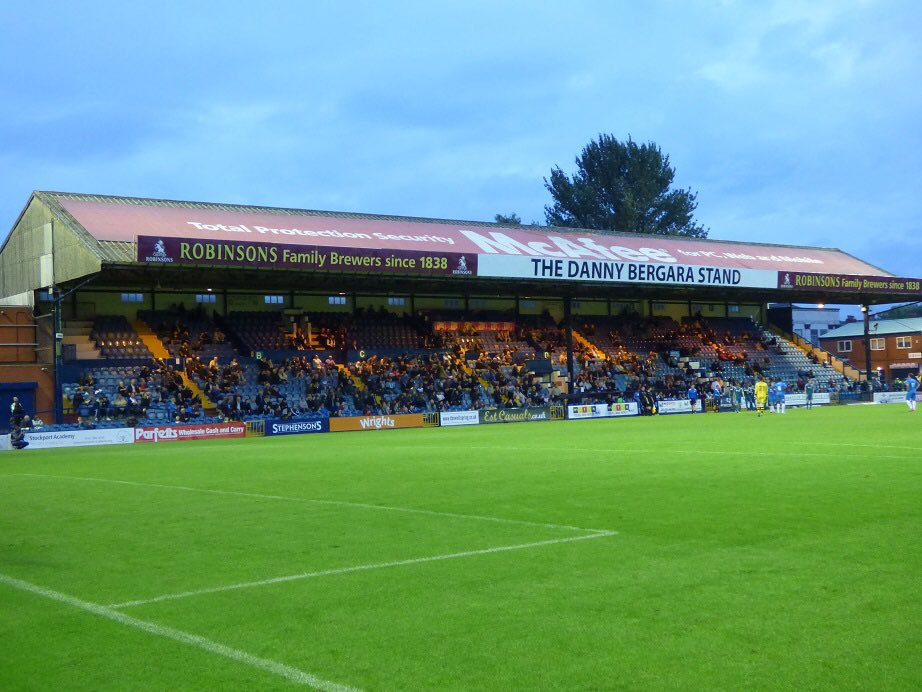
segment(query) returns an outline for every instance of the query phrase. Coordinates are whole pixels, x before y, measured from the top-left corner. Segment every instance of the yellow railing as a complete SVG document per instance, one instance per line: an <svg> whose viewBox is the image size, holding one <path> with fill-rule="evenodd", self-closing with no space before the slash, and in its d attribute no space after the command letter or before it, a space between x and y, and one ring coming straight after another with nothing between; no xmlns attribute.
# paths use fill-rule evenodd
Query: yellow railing
<svg viewBox="0 0 922 692"><path fill-rule="evenodd" d="M606 358L605 353L577 331L575 328L572 332L574 341L588 350L592 357L602 360Z"/></svg>
<svg viewBox="0 0 922 692"><path fill-rule="evenodd" d="M145 346L149 349L155 358L164 359L169 358L170 354L161 341L145 322L138 320L132 323L132 326Z"/></svg>

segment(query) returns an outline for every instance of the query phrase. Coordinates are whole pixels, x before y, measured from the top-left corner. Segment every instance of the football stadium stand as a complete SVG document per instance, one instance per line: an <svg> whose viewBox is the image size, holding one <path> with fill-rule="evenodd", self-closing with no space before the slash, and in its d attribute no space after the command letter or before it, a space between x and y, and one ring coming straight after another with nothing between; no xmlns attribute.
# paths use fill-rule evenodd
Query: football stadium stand
<svg viewBox="0 0 922 692"><path fill-rule="evenodd" d="M768 322L768 300L870 304L920 297L919 280L894 277L839 250L627 235L607 236L591 231L130 198L35 191L0 252L0 304L32 311L31 349L8 352L35 376L15 375L13 382L34 381L33 408L56 425L88 426L301 418L512 408L587 401L630 401L642 390L680 399L691 384L706 385L715 378L745 389L760 375L785 380L794 391L811 380L819 391L843 392L855 388L857 371L816 348L793 343Z"/></svg>

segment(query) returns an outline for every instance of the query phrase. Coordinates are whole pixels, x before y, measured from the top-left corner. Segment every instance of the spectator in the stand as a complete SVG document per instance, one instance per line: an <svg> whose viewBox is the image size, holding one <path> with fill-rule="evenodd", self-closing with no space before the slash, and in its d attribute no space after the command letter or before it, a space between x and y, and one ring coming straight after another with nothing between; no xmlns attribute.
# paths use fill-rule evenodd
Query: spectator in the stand
<svg viewBox="0 0 922 692"><path fill-rule="evenodd" d="M239 394L234 394L225 399L219 407L225 417L230 420L241 421L246 412L246 408Z"/></svg>
<svg viewBox="0 0 922 692"><path fill-rule="evenodd" d="M101 417L109 420L111 416L111 403L107 394L102 389L97 389L94 393L96 398L95 417L98 421Z"/></svg>
<svg viewBox="0 0 922 692"><path fill-rule="evenodd" d="M29 443L25 439L25 434L23 428L18 425L13 425L11 429L10 438L10 442L13 449L18 450L24 449Z"/></svg>
<svg viewBox="0 0 922 692"><path fill-rule="evenodd" d="M124 395L122 390L126 391L123 385L117 392L115 397L112 401L112 405L111 410L113 415L118 418L126 417L128 406L128 400Z"/></svg>
<svg viewBox="0 0 922 692"><path fill-rule="evenodd" d="M25 410L18 398L19 397L13 396L10 408L10 423L11 427L18 427L26 414Z"/></svg>

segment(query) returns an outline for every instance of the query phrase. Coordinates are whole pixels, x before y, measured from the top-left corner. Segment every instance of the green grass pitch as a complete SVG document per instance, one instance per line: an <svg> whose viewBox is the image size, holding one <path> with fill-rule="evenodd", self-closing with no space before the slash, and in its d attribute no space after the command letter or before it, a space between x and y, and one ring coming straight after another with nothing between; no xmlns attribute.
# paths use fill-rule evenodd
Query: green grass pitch
<svg viewBox="0 0 922 692"><path fill-rule="evenodd" d="M747 413L503 425L7 453L0 455L0 690L272 690L304 685L331 690L742 690L919 690L922 684L922 415L897 405L829 408L758 417Z"/></svg>

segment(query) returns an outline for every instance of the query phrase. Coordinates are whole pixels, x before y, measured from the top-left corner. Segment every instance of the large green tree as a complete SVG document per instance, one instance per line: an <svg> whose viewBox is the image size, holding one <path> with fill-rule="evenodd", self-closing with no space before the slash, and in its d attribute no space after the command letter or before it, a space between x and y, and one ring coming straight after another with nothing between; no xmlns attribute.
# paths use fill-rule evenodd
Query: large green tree
<svg viewBox="0 0 922 692"><path fill-rule="evenodd" d="M521 225L522 223L521 218L514 212L508 215L502 214L495 214L495 222L499 224L512 225Z"/></svg>
<svg viewBox="0 0 922 692"><path fill-rule="evenodd" d="M601 231L706 237L709 230L695 222L693 213L697 206L697 194L689 190L671 189L675 173L667 157L654 142L639 145L630 138L623 142L610 135L600 134L598 140L591 141L576 159L577 170L570 178L557 166L544 181L555 202L544 209L548 225L593 229Z"/></svg>

